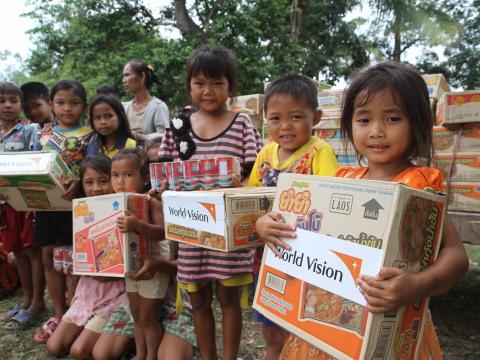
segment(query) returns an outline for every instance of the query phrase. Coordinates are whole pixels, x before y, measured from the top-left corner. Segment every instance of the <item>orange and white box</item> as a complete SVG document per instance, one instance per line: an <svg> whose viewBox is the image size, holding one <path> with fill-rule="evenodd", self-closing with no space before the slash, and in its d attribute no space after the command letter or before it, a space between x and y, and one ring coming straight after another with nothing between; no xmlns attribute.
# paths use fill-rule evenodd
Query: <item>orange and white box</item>
<svg viewBox="0 0 480 360"><path fill-rule="evenodd" d="M473 212L480 212L480 182L452 182L450 185L448 199L448 210L456 211ZM446 187L446 184L443 185Z"/></svg>
<svg viewBox="0 0 480 360"><path fill-rule="evenodd" d="M461 181L480 181L480 152L474 153L476 152L468 153L460 152L455 155L454 163L451 175L451 180L456 182ZM432 165L442 171L446 179L448 176L449 169L453 160L452 153L436 153L432 158Z"/></svg>
<svg viewBox="0 0 480 360"><path fill-rule="evenodd" d="M441 97L443 93L450 91L450 88L443 74L426 74L422 76L427 86L430 98L433 98L437 100Z"/></svg>
<svg viewBox="0 0 480 360"><path fill-rule="evenodd" d="M439 101L437 105L437 125L453 124L476 122L480 122L480 90L472 90L474 91L452 92L444 93Z"/></svg>
<svg viewBox="0 0 480 360"><path fill-rule="evenodd" d="M162 199L165 223L165 235L166 239L185 243L214 250L227 252L245 248L260 246L264 244L255 231L255 222L261 216L270 211L275 191L275 188L249 187L218 189L206 191L165 191L162 195Z"/></svg>
<svg viewBox="0 0 480 360"><path fill-rule="evenodd" d="M480 124L472 123L462 127L460 134L457 151L462 152L480 152ZM459 129L443 127L444 126L435 126L433 129L433 144L435 151L442 152L450 152L454 150L455 140L459 133Z"/></svg>
<svg viewBox="0 0 480 360"><path fill-rule="evenodd" d="M398 183L303 175L280 174L273 209L282 214L286 222L297 226L297 239L285 240L292 248L291 252L280 248L281 257L275 257L269 248L264 252L253 307L268 318L296 335L304 339L336 359L417 359L426 319L428 299L418 299L412 304L393 312L373 315L364 308L365 299L355 284L361 273L375 275L382 266L397 267L411 273L419 272L432 264L439 250L445 207L445 197L437 193L415 190Z"/></svg>
<svg viewBox="0 0 480 360"><path fill-rule="evenodd" d="M148 195L129 193L118 193L106 195L82 198L73 200L73 249L74 275L92 275L114 277L125 277L137 271L140 265L135 255L149 253L148 239L133 232L121 233L117 226L117 219L121 216L125 216L127 211L142 221L148 222Z"/></svg>
<svg viewBox="0 0 480 360"><path fill-rule="evenodd" d="M328 90L323 90L319 92L318 100L319 108L323 110L328 109L341 109L342 105L343 97L346 89L330 89Z"/></svg>

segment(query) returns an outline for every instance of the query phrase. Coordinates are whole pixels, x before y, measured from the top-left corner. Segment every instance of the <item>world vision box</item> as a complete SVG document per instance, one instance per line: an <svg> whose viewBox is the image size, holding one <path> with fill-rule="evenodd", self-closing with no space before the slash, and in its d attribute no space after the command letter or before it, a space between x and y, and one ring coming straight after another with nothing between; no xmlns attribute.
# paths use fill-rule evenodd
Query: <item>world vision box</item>
<svg viewBox="0 0 480 360"><path fill-rule="evenodd" d="M8 197L8 201L13 208L18 211L67 211L71 210L72 202L62 199L62 195L66 192L62 183L73 176L66 164L62 160L59 155L53 152L21 152L9 153L0 154L0 192Z"/></svg>
<svg viewBox="0 0 480 360"><path fill-rule="evenodd" d="M452 92L444 93L437 105L436 112L437 110L437 124L442 125L476 122L480 122L480 90L472 90L474 91Z"/></svg>
<svg viewBox="0 0 480 360"><path fill-rule="evenodd" d="M83 198L73 200L73 250L74 274L81 275L93 275L115 277L124 277L137 271L139 266L136 254L147 254L149 249L148 239L133 232L121 233L117 226L117 219L121 216L125 216L127 211L141 221L148 222L148 199L146 195L129 193L118 193L106 195Z"/></svg>
<svg viewBox="0 0 480 360"><path fill-rule="evenodd" d="M433 166L441 170L445 178L448 178L449 171L452 162L454 162L451 174L451 180L456 182L461 181L480 181L480 152L473 152L469 153L461 152L456 154L454 158L451 153L436 153L432 158L432 162Z"/></svg>
<svg viewBox="0 0 480 360"><path fill-rule="evenodd" d="M286 222L297 226L297 239L286 240L292 248L291 252L280 248L282 256L277 259L269 248L264 254L253 306L266 317L337 359L417 359L427 312L428 299L418 299L413 303L403 308L383 314L373 315L364 308L365 301L355 284L360 274L376 274L381 266L401 268L410 273L419 272L431 265L435 258L440 244L445 206L445 197L436 193L411 189L401 183L395 183L302 175L280 174L272 210L282 214Z"/></svg>
<svg viewBox="0 0 480 360"><path fill-rule="evenodd" d="M438 100L444 92L450 91L450 89L446 79L443 74L426 74L422 76L427 86L429 94L429 97Z"/></svg>
<svg viewBox="0 0 480 360"><path fill-rule="evenodd" d="M165 223L165 235L167 239L186 243L197 246L226 252L244 248L259 246L263 245L255 231L255 223L258 218L270 210L275 192L275 188L250 187L252 188L241 187L243 188L218 189L207 191L191 191L187 192L175 191L167 191L162 194L162 199Z"/></svg>
<svg viewBox="0 0 480 360"><path fill-rule="evenodd" d="M456 137L460 135L457 151L464 152L480 152L480 123L474 123L470 124L467 124L462 127L461 132L457 128L439 126L433 127L433 145L436 152L451 152L454 150Z"/></svg>
<svg viewBox="0 0 480 360"><path fill-rule="evenodd" d="M452 182L449 187L448 202L448 210L470 212L480 212L480 182ZM444 184L445 188L447 186L445 182Z"/></svg>

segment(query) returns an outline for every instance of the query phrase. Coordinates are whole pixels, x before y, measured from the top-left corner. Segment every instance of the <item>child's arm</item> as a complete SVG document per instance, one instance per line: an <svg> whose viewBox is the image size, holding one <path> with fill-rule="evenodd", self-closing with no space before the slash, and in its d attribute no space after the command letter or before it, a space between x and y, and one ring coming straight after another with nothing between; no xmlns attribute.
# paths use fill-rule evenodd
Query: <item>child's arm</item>
<svg viewBox="0 0 480 360"><path fill-rule="evenodd" d="M280 237L291 238L296 238L295 226L286 224L282 215L277 212L271 212L264 215L257 220L255 224L255 229L261 238L275 254L275 255L280 257L281 255L277 248L279 246L288 250L292 250L290 246L280 239Z"/></svg>
<svg viewBox="0 0 480 360"><path fill-rule="evenodd" d="M177 260L167 260L163 258L159 255L151 255L147 256L139 256L138 258L142 264L141 268L133 275L131 277L132 280L146 280L150 279L154 276L155 272L160 272L171 275L176 275L177 271Z"/></svg>
<svg viewBox="0 0 480 360"><path fill-rule="evenodd" d="M63 185L64 185L66 189L65 193L61 196L63 199L71 201L79 196L81 184L79 179L73 179L73 178L65 181Z"/></svg>
<svg viewBox="0 0 480 360"><path fill-rule="evenodd" d="M151 240L164 240L165 236L164 227L160 225L150 224L140 220L134 216L130 215L127 212L127 215L118 217L117 222L117 226L121 232L134 232L141 235L145 236Z"/></svg>
<svg viewBox="0 0 480 360"><path fill-rule="evenodd" d="M416 274L410 274L400 269L390 267L382 268L380 272L376 278L369 276L362 276L358 283L360 287L360 291L364 294L367 301L367 310L373 313L381 313L399 308L408 304L419 298L424 298L442 294L449 290L460 277L465 273L468 268L468 260L462 243L452 222L447 215L445 219L442 244L437 260L430 266L426 269Z"/></svg>

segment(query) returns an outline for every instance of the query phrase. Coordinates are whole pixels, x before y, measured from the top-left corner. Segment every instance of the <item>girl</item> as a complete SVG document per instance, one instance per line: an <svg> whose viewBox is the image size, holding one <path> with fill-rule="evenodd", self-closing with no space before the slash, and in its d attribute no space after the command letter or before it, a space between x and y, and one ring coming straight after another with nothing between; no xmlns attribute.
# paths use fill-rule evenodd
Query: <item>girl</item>
<svg viewBox="0 0 480 360"><path fill-rule="evenodd" d="M158 77L154 72L152 66L139 59L132 59L124 66L122 83L126 91L134 95L135 98L123 104L132 129L138 139L147 140L151 140L157 137L162 137L169 122L169 114L167 106L164 102L150 94L150 90L154 82L160 84Z"/></svg>
<svg viewBox="0 0 480 360"><path fill-rule="evenodd" d="M122 279L81 276L70 307L63 317L55 332L49 338L46 346L48 351L56 357L62 357L68 354L75 359L84 359L91 356L92 350L98 339L102 328L116 308L126 301L125 283ZM103 155L93 155L83 161L80 167L80 179L84 196L96 196L113 193L110 178L111 160Z"/></svg>
<svg viewBox="0 0 480 360"><path fill-rule="evenodd" d="M92 133L92 129L83 125L82 120L86 106L86 91L82 84L75 80L61 80L51 88L50 100L52 104L52 109L58 121L54 126L45 127L41 130L40 137L34 146L35 150L51 151L59 154L76 178L79 174L79 165L84 158L86 149ZM66 310L66 300L65 296L66 284L65 275L56 271L53 266L53 246L72 246L72 216L71 211L59 212L42 211L35 214L35 238L38 245L42 247L42 257L47 287L52 300L55 313L37 332L34 339L38 342L45 343L56 328ZM74 178L67 181L64 185L67 190L63 196L65 199L72 200L76 195L78 189L79 181Z"/></svg>
<svg viewBox="0 0 480 360"><path fill-rule="evenodd" d="M234 113L227 110L225 104L228 98L236 95L237 83L234 54L226 48L219 46L204 46L194 52L187 64L187 88L198 111L190 115L191 121L179 121L175 119L167 130L160 149L159 158L164 161L199 159L203 157L232 155L240 158L244 179L250 173L260 147L259 137L247 115ZM248 286L253 280L253 250L249 249L228 253L214 251L184 244L179 244L178 275L178 286L188 291L192 302L195 331L203 359L217 359L215 339L215 324L211 306L213 290L211 281L216 283L216 295L222 309L223 321L223 359L236 359L239 346L242 324L240 290L243 286L242 304L246 306Z"/></svg>
<svg viewBox="0 0 480 360"><path fill-rule="evenodd" d="M432 130L433 122L426 85L421 76L413 70L400 64L387 62L376 65L359 75L350 85L345 96L341 122L341 131L344 141L352 142L360 159L368 161L368 166L356 168L343 167L337 172L337 176L352 178L400 182L417 189L432 188L441 191L443 179L440 171L434 168L422 167L413 165L413 159L425 159L429 162L432 155ZM417 274L409 274L398 268L388 267L382 268L376 277L362 276L358 284L367 301L367 310L373 313L385 313L413 303L414 299L430 297L444 293L458 280L467 269L468 260L461 242L451 221L447 216L445 220L442 244L437 260L433 265ZM324 354L303 341L291 336L284 347L281 359L324 359ZM282 236L294 238L293 228L280 221L277 223L276 230L280 230ZM420 346L421 354L429 353L427 349L439 348L439 344L423 342ZM286 244L276 238L268 246L278 245L287 248ZM434 331L430 321L424 331ZM274 230L263 231L262 236Z"/></svg>
<svg viewBox="0 0 480 360"><path fill-rule="evenodd" d="M121 149L126 148L135 148L137 144L132 133L123 107L118 97L114 95L104 95L102 94L95 97L90 103L89 116L89 125L96 131L87 149L87 155L95 153L102 153L111 158Z"/></svg>
<svg viewBox="0 0 480 360"><path fill-rule="evenodd" d="M155 272L146 280L135 280L127 278L126 283L127 292L130 303L130 307L135 324L136 359L155 359L162 335L162 329L157 319L157 315L161 302L167 293L169 277L166 273ZM132 192L143 193L147 191L149 183L148 168L144 156L138 149L123 149L116 154L112 161L112 184L114 192ZM148 224L137 219L133 216L120 217L117 222L119 230L123 232L135 232L145 236L150 240L164 240L163 221L163 214L160 203L155 199L149 199L149 214L153 224ZM150 241L150 252L154 255L159 255L163 258L169 259L169 241Z"/></svg>

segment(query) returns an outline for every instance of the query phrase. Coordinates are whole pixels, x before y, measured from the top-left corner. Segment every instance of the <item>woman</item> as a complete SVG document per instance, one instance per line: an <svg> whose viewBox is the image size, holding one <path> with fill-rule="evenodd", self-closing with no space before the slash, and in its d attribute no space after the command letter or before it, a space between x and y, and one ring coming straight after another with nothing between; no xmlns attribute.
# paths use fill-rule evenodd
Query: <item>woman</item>
<svg viewBox="0 0 480 360"><path fill-rule="evenodd" d="M151 140L158 137L163 137L164 132L169 123L169 112L165 103L159 99L150 94L150 90L154 82L160 84L158 77L153 71L152 67L141 60L135 59L128 62L123 69L123 85L126 91L134 95L133 99L123 104L132 130L135 136L140 140Z"/></svg>

